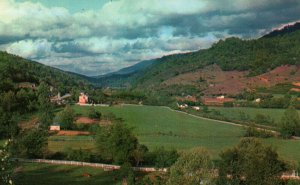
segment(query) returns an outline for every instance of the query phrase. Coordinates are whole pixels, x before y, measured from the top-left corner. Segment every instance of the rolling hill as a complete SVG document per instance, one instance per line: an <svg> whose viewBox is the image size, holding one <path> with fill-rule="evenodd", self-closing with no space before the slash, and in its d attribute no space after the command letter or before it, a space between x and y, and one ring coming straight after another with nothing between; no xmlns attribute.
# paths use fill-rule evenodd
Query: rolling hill
<svg viewBox="0 0 300 185"><path fill-rule="evenodd" d="M76 87L84 89L92 85L91 84L78 75L73 74L51 67L33 61L27 60L18 56L4 52L0 51L0 70L1 82L0 87L5 91L9 90L10 86L14 86L17 84L23 84L27 83L28 84L32 83L37 85L41 82L45 82L49 85L53 87L62 93L69 92L74 87Z"/></svg>
<svg viewBox="0 0 300 185"><path fill-rule="evenodd" d="M153 63L145 68L139 68L132 73L127 73L126 75L118 74L114 74L99 78L97 83L105 81L101 86L120 87L131 87L134 89L149 91L172 91L175 89L193 89L198 92L201 92L208 95L224 93L235 94L246 88L253 88L261 86L265 86L269 87L281 83L289 83L295 81L299 81L300 74L298 65L300 64L300 37L299 22L294 25L290 25L280 30L276 30L258 39L252 40L244 40L234 37L225 39L213 44L211 48L194 52L182 54L177 54L155 59Z"/></svg>

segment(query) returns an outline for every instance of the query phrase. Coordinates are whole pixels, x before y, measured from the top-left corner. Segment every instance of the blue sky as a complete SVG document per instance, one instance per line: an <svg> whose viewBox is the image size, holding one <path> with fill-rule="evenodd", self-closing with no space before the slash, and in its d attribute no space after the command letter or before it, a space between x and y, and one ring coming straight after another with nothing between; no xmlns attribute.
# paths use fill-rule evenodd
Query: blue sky
<svg viewBox="0 0 300 185"><path fill-rule="evenodd" d="M0 0L0 49L30 59L65 70L92 76L108 73L144 60L155 58L170 54L193 51L209 47L218 40L233 36L248 39L257 38L270 31L285 24L300 20L300 0L294 0L160 0L55 0Z"/></svg>

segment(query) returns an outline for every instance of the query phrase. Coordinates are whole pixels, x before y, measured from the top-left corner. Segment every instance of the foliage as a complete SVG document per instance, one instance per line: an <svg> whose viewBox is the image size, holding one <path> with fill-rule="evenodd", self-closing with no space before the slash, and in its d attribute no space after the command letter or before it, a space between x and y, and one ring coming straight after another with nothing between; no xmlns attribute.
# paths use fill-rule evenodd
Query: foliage
<svg viewBox="0 0 300 185"><path fill-rule="evenodd" d="M2 111L4 110L0 108L0 138L13 138L19 133L18 120L18 114L5 111Z"/></svg>
<svg viewBox="0 0 300 185"><path fill-rule="evenodd" d="M259 113L255 115L254 122L258 124L269 125L274 125L274 119L273 119L268 115L266 115Z"/></svg>
<svg viewBox="0 0 300 185"><path fill-rule="evenodd" d="M171 165L170 172L170 177L168 181L168 184L173 185L180 185L184 184L188 185L201 184L205 185L214 184L213 181L214 175L213 164L210 158L210 156L207 150L203 148L195 148L184 152L172 166Z"/></svg>
<svg viewBox="0 0 300 185"><path fill-rule="evenodd" d="M288 138L292 136L300 136L300 118L298 113L294 107L289 107L284 113L281 119L281 121L279 125L281 134L284 138Z"/></svg>
<svg viewBox="0 0 300 185"><path fill-rule="evenodd" d="M38 90L38 99L39 121L41 122L41 126L44 128L48 128L48 127L52 122L54 115L53 111L54 109L53 105L50 101L50 88L46 83L42 82L39 87Z"/></svg>
<svg viewBox="0 0 300 185"><path fill-rule="evenodd" d="M73 128L73 124L75 116L75 114L72 108L68 105L64 108L64 110L60 112L59 111L58 117L59 123L61 123L62 128L67 129L71 129Z"/></svg>
<svg viewBox="0 0 300 185"><path fill-rule="evenodd" d="M74 150L70 148L67 148L64 153L65 153L66 157L67 160L78 161L91 162L92 156L90 151L86 151L81 149L81 148L78 150Z"/></svg>
<svg viewBox="0 0 300 185"><path fill-rule="evenodd" d="M239 144L235 147L224 151L220 154L221 159L219 167L219 175L218 184L222 185L225 184L240 185L244 184L251 185L272 185L279 184L281 174L285 169L286 171L284 162L280 160L277 153L275 149L269 146L263 145L259 140L251 138L247 138L241 140ZM230 178L226 177L230 174Z"/></svg>
<svg viewBox="0 0 300 185"><path fill-rule="evenodd" d="M94 119L100 119L101 117L101 113L95 110L95 109L92 105L89 109L89 110L88 114L89 118Z"/></svg>
<svg viewBox="0 0 300 185"><path fill-rule="evenodd" d="M120 170L120 176L121 178L126 179L126 183L129 185L134 185L135 183L135 176L134 172L132 168L132 166L129 162L125 162L125 163L121 165Z"/></svg>
<svg viewBox="0 0 300 185"><path fill-rule="evenodd" d="M19 157L25 157L32 158L43 157L44 155L47 151L48 139L48 132L40 129L33 128L35 129L27 130L25 131L18 136L17 140L14 140L12 147L13 154Z"/></svg>
<svg viewBox="0 0 300 185"><path fill-rule="evenodd" d="M152 153L153 157L154 155L153 161L154 165L156 168L160 168L169 167L175 163L179 156L178 152L175 149L167 150L163 147L157 147Z"/></svg>
<svg viewBox="0 0 300 185"><path fill-rule="evenodd" d="M96 135L96 143L100 153L103 157L104 158L108 158L112 159L115 163L122 164L126 162L129 162L132 155L133 151L137 148L138 142L137 138L133 135L132 131L125 125L121 123L117 123L112 125L104 127L101 127L98 131Z"/></svg>
<svg viewBox="0 0 300 185"><path fill-rule="evenodd" d="M2 146L1 144L0 149L0 184L7 185L12 185L13 183L12 179L13 169L13 165L11 160L11 156L8 150L8 146L9 142L7 142Z"/></svg>
<svg viewBox="0 0 300 185"><path fill-rule="evenodd" d="M139 166L140 164L141 163L145 161L145 157L148 151L148 149L145 145L139 144L138 144L137 148L133 151L132 155L136 163L135 162L135 166Z"/></svg>
<svg viewBox="0 0 300 185"><path fill-rule="evenodd" d="M251 137L266 138L272 137L274 135L271 132L264 129L258 129L257 126L256 128L254 124L250 124L247 128L244 137Z"/></svg>
<svg viewBox="0 0 300 185"><path fill-rule="evenodd" d="M242 71L249 70L251 75L256 75L261 74L282 65L291 64L289 65L299 64L299 59L298 57L300 41L299 37L300 31L297 31L279 36L255 39L251 40L244 40L235 37L227 38L214 44L211 48L188 53L171 55L156 59L155 63L145 70L142 70L125 79L124 84L131 84L134 89L149 91L159 91L165 89L164 81L181 74L192 72L209 65L216 64L226 71L235 70ZM113 83L114 74L111 77ZM110 79L106 76L106 80Z"/></svg>

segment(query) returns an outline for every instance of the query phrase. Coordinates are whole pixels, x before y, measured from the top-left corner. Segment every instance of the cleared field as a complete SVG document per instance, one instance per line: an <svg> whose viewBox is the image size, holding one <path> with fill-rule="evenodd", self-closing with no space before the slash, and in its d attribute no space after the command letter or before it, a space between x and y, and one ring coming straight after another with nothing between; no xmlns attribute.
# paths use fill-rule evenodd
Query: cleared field
<svg viewBox="0 0 300 185"><path fill-rule="evenodd" d="M175 148L181 150L198 146L202 146L207 148L210 150L214 157L217 157L220 151L226 148L236 145L243 135L244 133L244 129L240 127L225 124L214 121L210 121L196 118L191 116L173 111L164 107L148 106L129 106L103 107L95 107L103 114L111 112L124 119L125 123L134 128L134 131L141 143L146 145L151 149L159 146L163 146L167 148ZM278 149L279 154L286 159L300 161L300 141L276 139L276 138L262 140L267 144L271 144ZM86 115L88 111L88 107L74 106L74 110L79 113ZM283 113L284 110L272 109L264 110L275 116L274 110ZM93 149L92 142L87 142L81 147L89 147ZM261 110L255 110L250 108L254 117L256 112L261 112ZM68 144L78 147L79 143L73 142ZM231 108L229 108L227 113L230 114Z"/></svg>
<svg viewBox="0 0 300 185"><path fill-rule="evenodd" d="M230 125L223 124L218 122L199 119L188 115L172 111L169 109L164 107L148 106L137 106L125 105L127 106L105 107L95 107L103 114L110 112L114 113L118 117L123 118L125 123L134 128L134 132L137 136L140 142L147 145L151 149L159 146L163 146L167 148L171 148L184 149L199 146L204 146L211 150L215 155L223 149L231 146L237 143L244 132L242 128ZM73 106L74 110L78 113L83 114L85 117L89 108L82 106Z"/></svg>
<svg viewBox="0 0 300 185"><path fill-rule="evenodd" d="M75 185L97 185L101 184L106 185L114 185L121 184L122 180L118 176L118 171L103 171L102 169L87 167L81 167L62 165L39 164L33 163L24 163L19 167L17 172L14 178L14 183L17 185L52 185L57 184L57 185L61 184L68 185L70 184ZM89 177L83 174L88 174L91 176Z"/></svg>
<svg viewBox="0 0 300 185"><path fill-rule="evenodd" d="M220 111L220 113L224 116L228 118L233 119L239 120L240 118L240 113L241 111L250 116L251 119L254 119L257 114L262 114L267 116L267 115L274 119L275 122L278 123L280 121L285 109L273 109L259 108L241 107L234 107L230 108L224 107L210 107L210 109L214 109ZM300 111L298 110L299 115L300 115Z"/></svg>

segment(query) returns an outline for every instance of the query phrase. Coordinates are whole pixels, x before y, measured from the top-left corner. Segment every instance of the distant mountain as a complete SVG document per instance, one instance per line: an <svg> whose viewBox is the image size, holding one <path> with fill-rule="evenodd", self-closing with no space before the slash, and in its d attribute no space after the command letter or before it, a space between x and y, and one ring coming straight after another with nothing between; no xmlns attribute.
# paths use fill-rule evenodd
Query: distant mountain
<svg viewBox="0 0 300 185"><path fill-rule="evenodd" d="M268 38L278 36L280 36L290 33L300 30L300 22L296 22L295 24L291 25L284 26L282 29L278 29L274 30L271 32L263 36L264 38Z"/></svg>
<svg viewBox="0 0 300 185"><path fill-rule="evenodd" d="M140 73L153 65L158 62L155 58L154 60L149 60L143 61L129 67L124 68L115 72L109 73L104 75L100 75L95 77L83 77L86 79L94 84L94 85L104 87L131 87L132 82L140 75Z"/></svg>
<svg viewBox="0 0 300 185"><path fill-rule="evenodd" d="M105 76L105 77L113 75L126 75L137 72L137 71L142 70L150 66L156 62L156 60L145 60L147 61L142 61L138 63L128 67L124 68L121 69L115 72L110 73L103 75L98 76L98 77L102 77Z"/></svg>

